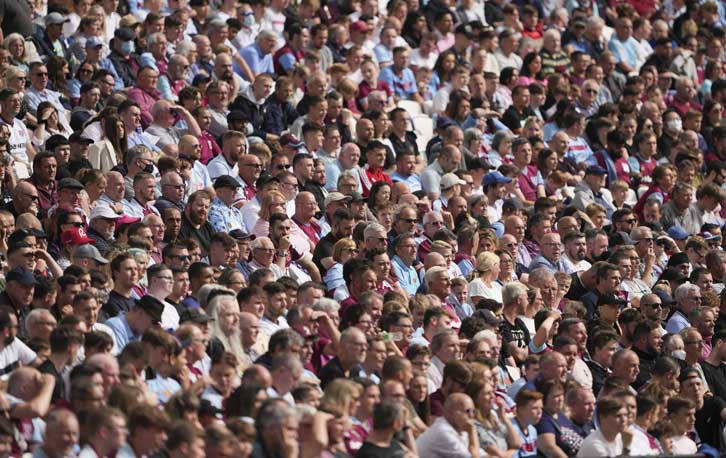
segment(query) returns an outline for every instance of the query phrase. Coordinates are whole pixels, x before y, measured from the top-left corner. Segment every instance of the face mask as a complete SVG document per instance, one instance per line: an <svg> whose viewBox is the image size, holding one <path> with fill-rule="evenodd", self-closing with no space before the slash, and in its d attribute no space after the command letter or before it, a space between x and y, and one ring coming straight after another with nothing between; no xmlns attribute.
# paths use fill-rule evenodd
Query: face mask
<svg viewBox="0 0 726 458"><path fill-rule="evenodd" d="M675 131L680 132L682 129L682 121L679 119L672 119L667 122L666 125L669 129Z"/></svg>
<svg viewBox="0 0 726 458"><path fill-rule="evenodd" d="M246 27L251 27L256 24L256 20L253 13L245 13L244 16L243 21L243 25Z"/></svg>
<svg viewBox="0 0 726 458"><path fill-rule="evenodd" d="M677 359L680 360L685 360L686 356L686 354L684 350L676 350L671 353L671 355L672 357Z"/></svg>
<svg viewBox="0 0 726 458"><path fill-rule="evenodd" d="M143 171L147 173L153 173L154 169L154 168L153 164L148 164L144 167Z"/></svg>
<svg viewBox="0 0 726 458"><path fill-rule="evenodd" d="M132 41L126 41L121 44L121 53L124 54L130 54L134 52L135 48L134 42Z"/></svg>

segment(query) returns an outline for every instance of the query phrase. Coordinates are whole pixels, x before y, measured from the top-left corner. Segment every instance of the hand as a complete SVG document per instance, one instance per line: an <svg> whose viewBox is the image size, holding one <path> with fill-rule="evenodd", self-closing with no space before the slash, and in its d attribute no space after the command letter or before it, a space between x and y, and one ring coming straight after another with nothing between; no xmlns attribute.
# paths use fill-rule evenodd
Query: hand
<svg viewBox="0 0 726 458"><path fill-rule="evenodd" d="M624 447L629 449L633 439L633 433L629 428L624 431L621 434L623 444L623 448Z"/></svg>
<svg viewBox="0 0 726 458"><path fill-rule="evenodd" d="M442 217L444 223L447 227L448 228L453 230L454 224L453 217L451 213L446 211L442 211L441 213Z"/></svg>
<svg viewBox="0 0 726 458"><path fill-rule="evenodd" d="M278 245L278 251L287 251L290 246L291 246L290 237L291 236L287 235L280 238Z"/></svg>

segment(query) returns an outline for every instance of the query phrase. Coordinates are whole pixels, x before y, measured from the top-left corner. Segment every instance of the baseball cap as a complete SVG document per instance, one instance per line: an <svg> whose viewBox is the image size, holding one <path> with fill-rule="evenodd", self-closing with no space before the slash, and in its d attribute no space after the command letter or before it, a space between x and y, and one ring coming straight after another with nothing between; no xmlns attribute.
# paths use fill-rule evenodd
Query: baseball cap
<svg viewBox="0 0 726 458"><path fill-rule="evenodd" d="M444 129L454 124L453 121L449 118L445 116L441 116L437 118L436 123L436 129L439 130Z"/></svg>
<svg viewBox="0 0 726 458"><path fill-rule="evenodd" d="M61 241L63 245L81 245L95 242L95 240L87 236L85 229L83 228L72 227L61 234Z"/></svg>
<svg viewBox="0 0 726 458"><path fill-rule="evenodd" d="M84 186L77 180L72 178L62 178L58 183L58 190L68 189L83 190Z"/></svg>
<svg viewBox="0 0 726 458"><path fill-rule="evenodd" d="M131 41L135 38L135 34L134 30L128 27L121 27L114 32L114 37L119 40L124 42Z"/></svg>
<svg viewBox="0 0 726 458"><path fill-rule="evenodd" d="M350 29L351 31L360 32L368 32L370 29L367 24L366 22L359 20L354 22L350 25Z"/></svg>
<svg viewBox="0 0 726 458"><path fill-rule="evenodd" d="M443 190L448 189L456 185L465 185L466 182L453 173L447 173L442 177L441 182L441 189Z"/></svg>
<svg viewBox="0 0 726 458"><path fill-rule="evenodd" d="M59 146L66 145L70 144L69 140L63 135L56 134L50 136L46 141L45 146L45 150L51 152Z"/></svg>
<svg viewBox="0 0 726 458"><path fill-rule="evenodd" d="M700 235L707 242L716 241L720 241L722 238L722 236L718 234L712 234L709 232L704 232L698 235Z"/></svg>
<svg viewBox="0 0 726 458"><path fill-rule="evenodd" d="M669 237L675 240L684 240L689 237L689 233L679 226L672 226L666 232Z"/></svg>
<svg viewBox="0 0 726 458"><path fill-rule="evenodd" d="M510 198L504 200L502 206L503 209L516 210L520 210L524 208L524 206L520 200L516 198Z"/></svg>
<svg viewBox="0 0 726 458"><path fill-rule="evenodd" d="M137 301L136 306L137 307L145 311L152 319L155 324L161 322L163 310L164 310L164 304L154 297L150 295L146 295Z"/></svg>
<svg viewBox="0 0 726 458"><path fill-rule="evenodd" d="M214 189L226 187L231 188L235 188L235 189L240 187L240 183L236 179L229 175L221 175L215 180L214 185Z"/></svg>
<svg viewBox="0 0 726 458"><path fill-rule="evenodd" d="M466 36L467 38L472 39L474 36L474 32L472 26L468 24L459 24L455 29L454 33L457 34L461 34Z"/></svg>
<svg viewBox="0 0 726 458"><path fill-rule="evenodd" d="M665 281L673 282L678 285L679 285L687 281L689 279L681 271L673 268L667 268L662 274L659 279Z"/></svg>
<svg viewBox="0 0 726 458"><path fill-rule="evenodd" d="M622 307L626 303L623 299L613 294L602 294L598 299L597 304L598 306L603 305L614 305Z"/></svg>
<svg viewBox="0 0 726 458"><path fill-rule="evenodd" d="M83 143L89 145L95 142L93 140L82 136L80 132L75 132L67 139L71 143Z"/></svg>
<svg viewBox="0 0 726 458"><path fill-rule="evenodd" d="M591 174L603 176L607 174L607 170L602 167L598 165L592 165L587 167L586 171L586 175Z"/></svg>
<svg viewBox="0 0 726 458"><path fill-rule="evenodd" d="M207 323L215 319L206 314L203 310L196 308L187 308L182 310L180 314L180 323L190 322L195 323L202 324Z"/></svg>
<svg viewBox="0 0 726 458"><path fill-rule="evenodd" d="M44 22L46 26L56 24L63 24L70 21L67 17L58 12L52 12L47 14L45 18Z"/></svg>
<svg viewBox="0 0 726 458"><path fill-rule="evenodd" d="M249 234L243 230L241 229L235 229L231 231L230 230L229 235L239 241L246 240L255 240L257 235L253 234Z"/></svg>
<svg viewBox="0 0 726 458"><path fill-rule="evenodd" d="M281 136L280 141L281 146L288 146L294 148L299 148L305 145L304 143L292 134L288 133Z"/></svg>
<svg viewBox="0 0 726 458"><path fill-rule="evenodd" d="M362 195L362 194L356 191L354 191L350 193L347 195L351 198L351 202L364 202L365 200Z"/></svg>
<svg viewBox="0 0 726 458"><path fill-rule="evenodd" d="M279 179L267 173L262 173L255 183L256 189L260 190L265 187L268 183L273 182L275 182L279 184Z"/></svg>
<svg viewBox="0 0 726 458"><path fill-rule="evenodd" d="M655 291L655 293L660 299L662 303L663 306L669 305L670 306L674 305L676 302L666 291L660 290Z"/></svg>
<svg viewBox="0 0 726 458"><path fill-rule="evenodd" d="M19 266L14 268L7 273L6 278L6 282L14 281L26 286L36 285L37 281L32 271L24 267Z"/></svg>
<svg viewBox="0 0 726 458"><path fill-rule="evenodd" d="M512 178L507 177L503 175L498 171L494 171L487 174L483 177L482 184L484 186L495 184L506 184L511 182Z"/></svg>
<svg viewBox="0 0 726 458"><path fill-rule="evenodd" d="M77 258L86 259L91 259L101 264L106 264L109 262L108 259L104 258L99 251L94 245L87 244L77 246L73 252L73 256Z"/></svg>
<svg viewBox="0 0 726 458"><path fill-rule="evenodd" d="M141 218L131 216L126 214L121 214L120 218L116 219L116 228L126 224L132 224L141 221Z"/></svg>
<svg viewBox="0 0 726 458"><path fill-rule="evenodd" d="M351 196L347 196L339 192L331 192L325 197L324 202L324 206L326 207L331 203L335 202L344 201L350 202L353 198Z"/></svg>
<svg viewBox="0 0 726 458"><path fill-rule="evenodd" d="M119 22L119 26L123 28L131 27L135 27L135 26L140 24L133 14L127 14L121 18Z"/></svg>
<svg viewBox="0 0 726 458"><path fill-rule="evenodd" d="M208 83L212 80L210 76L203 73L198 73L194 78L192 82L193 87L194 86L198 86L199 84Z"/></svg>
<svg viewBox="0 0 726 458"><path fill-rule="evenodd" d="M103 42L100 38L93 36L86 39L85 48L90 48L101 47L103 46Z"/></svg>
<svg viewBox="0 0 726 458"><path fill-rule="evenodd" d="M121 215L116 213L109 207L105 205L98 205L92 209L90 213L90 220L98 218L111 219L116 220L122 217Z"/></svg>

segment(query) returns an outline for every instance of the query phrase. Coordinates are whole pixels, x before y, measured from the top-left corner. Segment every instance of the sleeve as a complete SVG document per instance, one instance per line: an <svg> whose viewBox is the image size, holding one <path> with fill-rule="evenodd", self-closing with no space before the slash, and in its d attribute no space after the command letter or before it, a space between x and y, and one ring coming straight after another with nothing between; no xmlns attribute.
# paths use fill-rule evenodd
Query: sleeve
<svg viewBox="0 0 726 458"><path fill-rule="evenodd" d="M393 84L392 73L389 68L384 68L381 72L379 76L379 81L381 81L387 84L390 88L394 88Z"/></svg>
<svg viewBox="0 0 726 458"><path fill-rule="evenodd" d="M484 286L480 280L479 282L477 278L469 283L468 289L469 297L484 296L485 294Z"/></svg>
<svg viewBox="0 0 726 458"><path fill-rule="evenodd" d="M550 417L545 417L543 416L540 422L536 425L536 429L539 436L540 435L550 433L557 435L557 428L555 424L554 425L554 420Z"/></svg>
<svg viewBox="0 0 726 458"><path fill-rule="evenodd" d="M17 338L18 346L18 358L21 363L26 366L31 364L37 357L36 353L32 350L24 343Z"/></svg>
<svg viewBox="0 0 726 458"><path fill-rule="evenodd" d="M165 100L172 101L174 100L174 96L173 96L170 83L166 75L162 75L159 79L157 84L157 88L161 94L161 98Z"/></svg>
<svg viewBox="0 0 726 458"><path fill-rule="evenodd" d="M281 55L278 60L283 69L284 69L288 72L292 71L293 68L296 62L296 61L295 57L291 54L290 53L286 53L286 54Z"/></svg>
<svg viewBox="0 0 726 458"><path fill-rule="evenodd" d="M435 176L437 174L431 170L426 170L421 174L422 188L426 193L440 193L439 183Z"/></svg>

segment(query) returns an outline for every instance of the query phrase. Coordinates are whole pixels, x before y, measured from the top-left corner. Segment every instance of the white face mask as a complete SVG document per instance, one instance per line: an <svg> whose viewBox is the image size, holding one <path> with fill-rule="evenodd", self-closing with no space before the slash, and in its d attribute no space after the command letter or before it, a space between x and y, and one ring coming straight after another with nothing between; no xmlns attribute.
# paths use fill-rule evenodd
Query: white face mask
<svg viewBox="0 0 726 458"><path fill-rule="evenodd" d="M677 359L680 360L685 360L686 356L686 352L683 350L674 350L671 354L672 357Z"/></svg>
<svg viewBox="0 0 726 458"><path fill-rule="evenodd" d="M666 125L669 129L674 131L679 133L682 129L682 121L679 119L670 119L666 124Z"/></svg>

